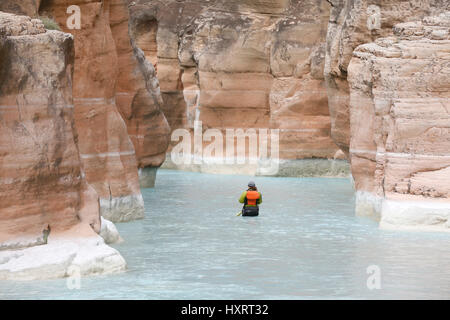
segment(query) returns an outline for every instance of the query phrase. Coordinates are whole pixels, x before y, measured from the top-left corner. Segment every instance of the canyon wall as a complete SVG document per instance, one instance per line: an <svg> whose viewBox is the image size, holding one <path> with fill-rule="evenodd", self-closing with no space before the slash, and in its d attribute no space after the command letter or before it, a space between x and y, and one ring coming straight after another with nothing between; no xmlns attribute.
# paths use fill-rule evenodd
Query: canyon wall
<svg viewBox="0 0 450 320"><path fill-rule="evenodd" d="M148 61L155 65L164 103L162 108L172 129L185 128L193 131L196 121L201 121L203 131L213 128L225 135L226 128L256 129L260 128L279 129L279 157L282 161L278 175L304 176L319 175L348 175L347 163L335 159L344 157L330 137L330 121L326 89L323 73L325 54L325 42L330 6L326 1L190 1L155 1L129 1L132 33L138 47L143 50ZM211 172L242 173L236 163L226 168L219 165L174 165L168 157L165 167ZM258 173L257 167L242 166L243 172L253 174ZM210 143L204 142L203 149Z"/></svg>
<svg viewBox="0 0 450 320"><path fill-rule="evenodd" d="M114 221L126 221L143 217L144 207L140 186L149 187L154 185L156 169L166 160L165 166L205 172L262 174L260 161L248 166L197 163L182 166L165 159L176 143L169 146L169 134L178 129L186 129L191 137L189 147L194 157L195 128L202 134L208 129L215 129L218 136L226 136L226 129L279 129L279 147L280 169L274 174L290 176L344 176L348 174L347 156L350 160L355 185L357 214L376 216L383 227L449 231L450 124L449 13L439 14L450 6L446 0L401 1L387 0L274 1L238 0L185 1L163 0L63 0L19 1L1 0L0 9L33 17L46 16L54 19L64 32L46 30L40 20L0 12L0 201L0 250L0 274L0 278L26 279L68 276L72 267L81 268L81 274L104 273L125 270L126 263L117 251L107 246L99 233L111 241L120 241L114 226L104 218ZM77 4L82 12L80 29L69 29L67 7ZM206 150L210 143L200 140L201 150Z"/></svg>
<svg viewBox="0 0 450 320"><path fill-rule="evenodd" d="M46 31L40 20L0 12L0 161L1 165L0 194L0 279L30 279L67 276L70 268L78 268L81 274L105 273L123 270L126 265L119 253L105 244L98 234L101 229L99 201L96 191L88 185L80 159L77 143L78 137L75 125L72 92L72 76L74 64L74 43L71 35L57 31Z"/></svg>
<svg viewBox="0 0 450 320"><path fill-rule="evenodd" d="M142 51L135 46L128 33L128 10L124 1L65 1L61 0L19 1L4 0L0 4L0 9L33 17L39 16L51 19L43 22L69 33L46 30L41 20L2 13L0 20L1 56L0 63L1 141L2 175L0 181L0 193L2 201L0 219L0 279L34 279L69 276L73 271L82 275L120 271L126 269L126 263L117 251L107 246L104 242L119 241L120 237L110 221L125 221L144 217L144 205L139 184L145 187L153 186L157 168L164 160L168 142L169 126L160 108L162 101L153 66L146 61ZM71 4L80 7L81 25L70 29L67 20L74 12L66 11Z"/></svg>
<svg viewBox="0 0 450 320"><path fill-rule="evenodd" d="M76 53L74 83L74 92L75 104L80 106L76 111L84 109L93 111L86 122L82 115L76 126L86 126L98 134L109 136L90 143L80 134L80 142L87 171L88 180L102 197L102 209L111 219L128 220L134 216L139 217L141 204L133 162L136 161L140 172L141 183L144 187L153 186L156 169L164 161L169 139L170 129L164 115L161 111L162 99L158 83L153 66L143 58L143 53L129 36L127 0L23 0L19 1L1 0L0 10L35 17L39 16L53 18L62 30L74 35ZM81 24L78 28L68 27L68 22L73 24L75 11L68 9L73 5L80 9ZM121 210L130 212L124 217L116 217ZM101 172L97 172L100 165L106 168ZM125 197L131 201L127 208ZM93 156L92 149L99 155ZM133 144L129 143L127 135ZM123 119L125 126L121 123Z"/></svg>
<svg viewBox="0 0 450 320"><path fill-rule="evenodd" d="M145 187L153 187L156 177L156 170L164 161L169 142L170 128L165 116L161 110L163 102L158 80L153 65L146 60L143 52L136 44L135 39L130 37L129 24L129 16L127 7L124 0L115 0L111 2L110 22L111 30L117 52L118 66L118 76L115 91L116 106L126 123L129 136L134 145L139 172L140 186Z"/></svg>
<svg viewBox="0 0 450 320"><path fill-rule="evenodd" d="M450 231L450 46L450 11L437 16L427 17L420 21L397 24L393 29L393 36L378 39L373 43L362 45L356 48L348 68L348 79L350 86L350 153L353 175L357 192L356 203L357 214L378 216L381 227Z"/></svg>
<svg viewBox="0 0 450 320"><path fill-rule="evenodd" d="M102 216L113 221L125 221L143 217L144 205L139 185L138 169L153 171L153 175L144 173L143 186L152 186L154 182L154 171L163 162L168 143L169 128L166 120L159 108L161 101L158 83L154 77L152 66L141 58L142 52L132 46L128 33L128 14L126 5L122 0L108 1L71 1L43 0L40 5L39 14L55 19L64 31L73 33L75 41L74 99L76 124L79 134L79 147L88 182L95 188L100 197ZM78 5L81 13L81 29L68 29L66 22L68 18L67 9L68 5Z"/></svg>
<svg viewBox="0 0 450 320"><path fill-rule="evenodd" d="M446 0L418 0L414 1L406 0L329 0L331 7L326 44L325 74L332 129L332 137L335 142L348 157L349 152L350 138L349 86L347 79L347 69L354 50L359 45L371 42L378 38L392 35L392 29L395 24L410 21L417 21L428 15L438 14L450 8L450 2Z"/></svg>
<svg viewBox="0 0 450 320"><path fill-rule="evenodd" d="M39 9L39 14L54 19L64 31L74 34L75 50L75 58L73 91L75 115L75 123L79 136L79 143L80 154L86 174L87 180L97 192L100 197L101 214L112 221L125 221L143 216L143 202L138 183L138 176L136 166L136 159L133 145L127 133L126 125L118 111L115 100L115 87L118 74L117 64L118 60L114 42L109 24L109 2L95 1L77 1L69 3L65 1L50 1L46 0L41 2ZM66 25L67 15L67 7L72 4L78 5L81 10L81 28L69 30Z"/></svg>

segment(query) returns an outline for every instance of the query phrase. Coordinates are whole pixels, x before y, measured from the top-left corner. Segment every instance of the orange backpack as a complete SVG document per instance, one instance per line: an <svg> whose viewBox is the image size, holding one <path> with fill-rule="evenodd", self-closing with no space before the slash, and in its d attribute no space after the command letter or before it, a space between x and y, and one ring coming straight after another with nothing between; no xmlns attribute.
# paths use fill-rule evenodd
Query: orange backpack
<svg viewBox="0 0 450 320"><path fill-rule="evenodd" d="M257 205L257 201L260 197L260 196L259 192L255 191L247 191L246 200L247 198L247 205Z"/></svg>

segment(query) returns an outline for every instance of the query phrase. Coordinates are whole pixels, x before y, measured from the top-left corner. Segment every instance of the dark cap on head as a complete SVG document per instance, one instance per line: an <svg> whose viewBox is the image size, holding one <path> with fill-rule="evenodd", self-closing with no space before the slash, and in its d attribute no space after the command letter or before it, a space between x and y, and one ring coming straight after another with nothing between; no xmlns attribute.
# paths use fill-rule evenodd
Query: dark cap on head
<svg viewBox="0 0 450 320"><path fill-rule="evenodd" d="M256 186L254 182L252 181L251 180L248 184L248 187L255 187Z"/></svg>

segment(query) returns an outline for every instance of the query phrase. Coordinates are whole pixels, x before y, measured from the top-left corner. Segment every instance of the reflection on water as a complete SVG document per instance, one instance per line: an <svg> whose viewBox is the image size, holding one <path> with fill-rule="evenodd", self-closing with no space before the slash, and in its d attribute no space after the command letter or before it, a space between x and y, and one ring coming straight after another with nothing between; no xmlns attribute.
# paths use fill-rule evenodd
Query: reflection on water
<svg viewBox="0 0 450 320"><path fill-rule="evenodd" d="M129 270L123 274L82 278L81 290L67 290L65 279L33 282L0 282L0 298L135 299L360 299L424 298L435 299L450 299L450 234L399 232L379 230L376 221L355 217L353 212L354 202L350 181L342 179L252 177L212 175L159 170L156 189L143 189L146 206L146 219L117 225L125 242L115 246L128 262ZM235 217L241 205L236 201L249 180L254 180L264 196L259 217ZM381 272L381 290L367 289L367 267L377 265Z"/></svg>

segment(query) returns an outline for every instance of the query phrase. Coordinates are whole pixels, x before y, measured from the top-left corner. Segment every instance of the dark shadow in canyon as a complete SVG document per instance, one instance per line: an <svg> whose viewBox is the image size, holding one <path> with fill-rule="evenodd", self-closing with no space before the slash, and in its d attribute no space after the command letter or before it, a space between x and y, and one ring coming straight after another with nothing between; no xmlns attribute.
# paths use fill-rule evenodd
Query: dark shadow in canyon
<svg viewBox="0 0 450 320"><path fill-rule="evenodd" d="M187 122L187 107L183 92L184 88L182 80L182 76L184 71L179 62L177 53L179 48L179 44L176 37L164 37L163 35L170 32L160 26L156 18L145 16L140 19L138 18L132 29L132 36L137 47L143 51L146 59L154 66L156 75L160 85L162 100L163 98L162 110L165 115L172 130L179 128L185 127ZM158 42L158 37L164 38L165 42L163 46ZM161 51L160 47L164 47Z"/></svg>

